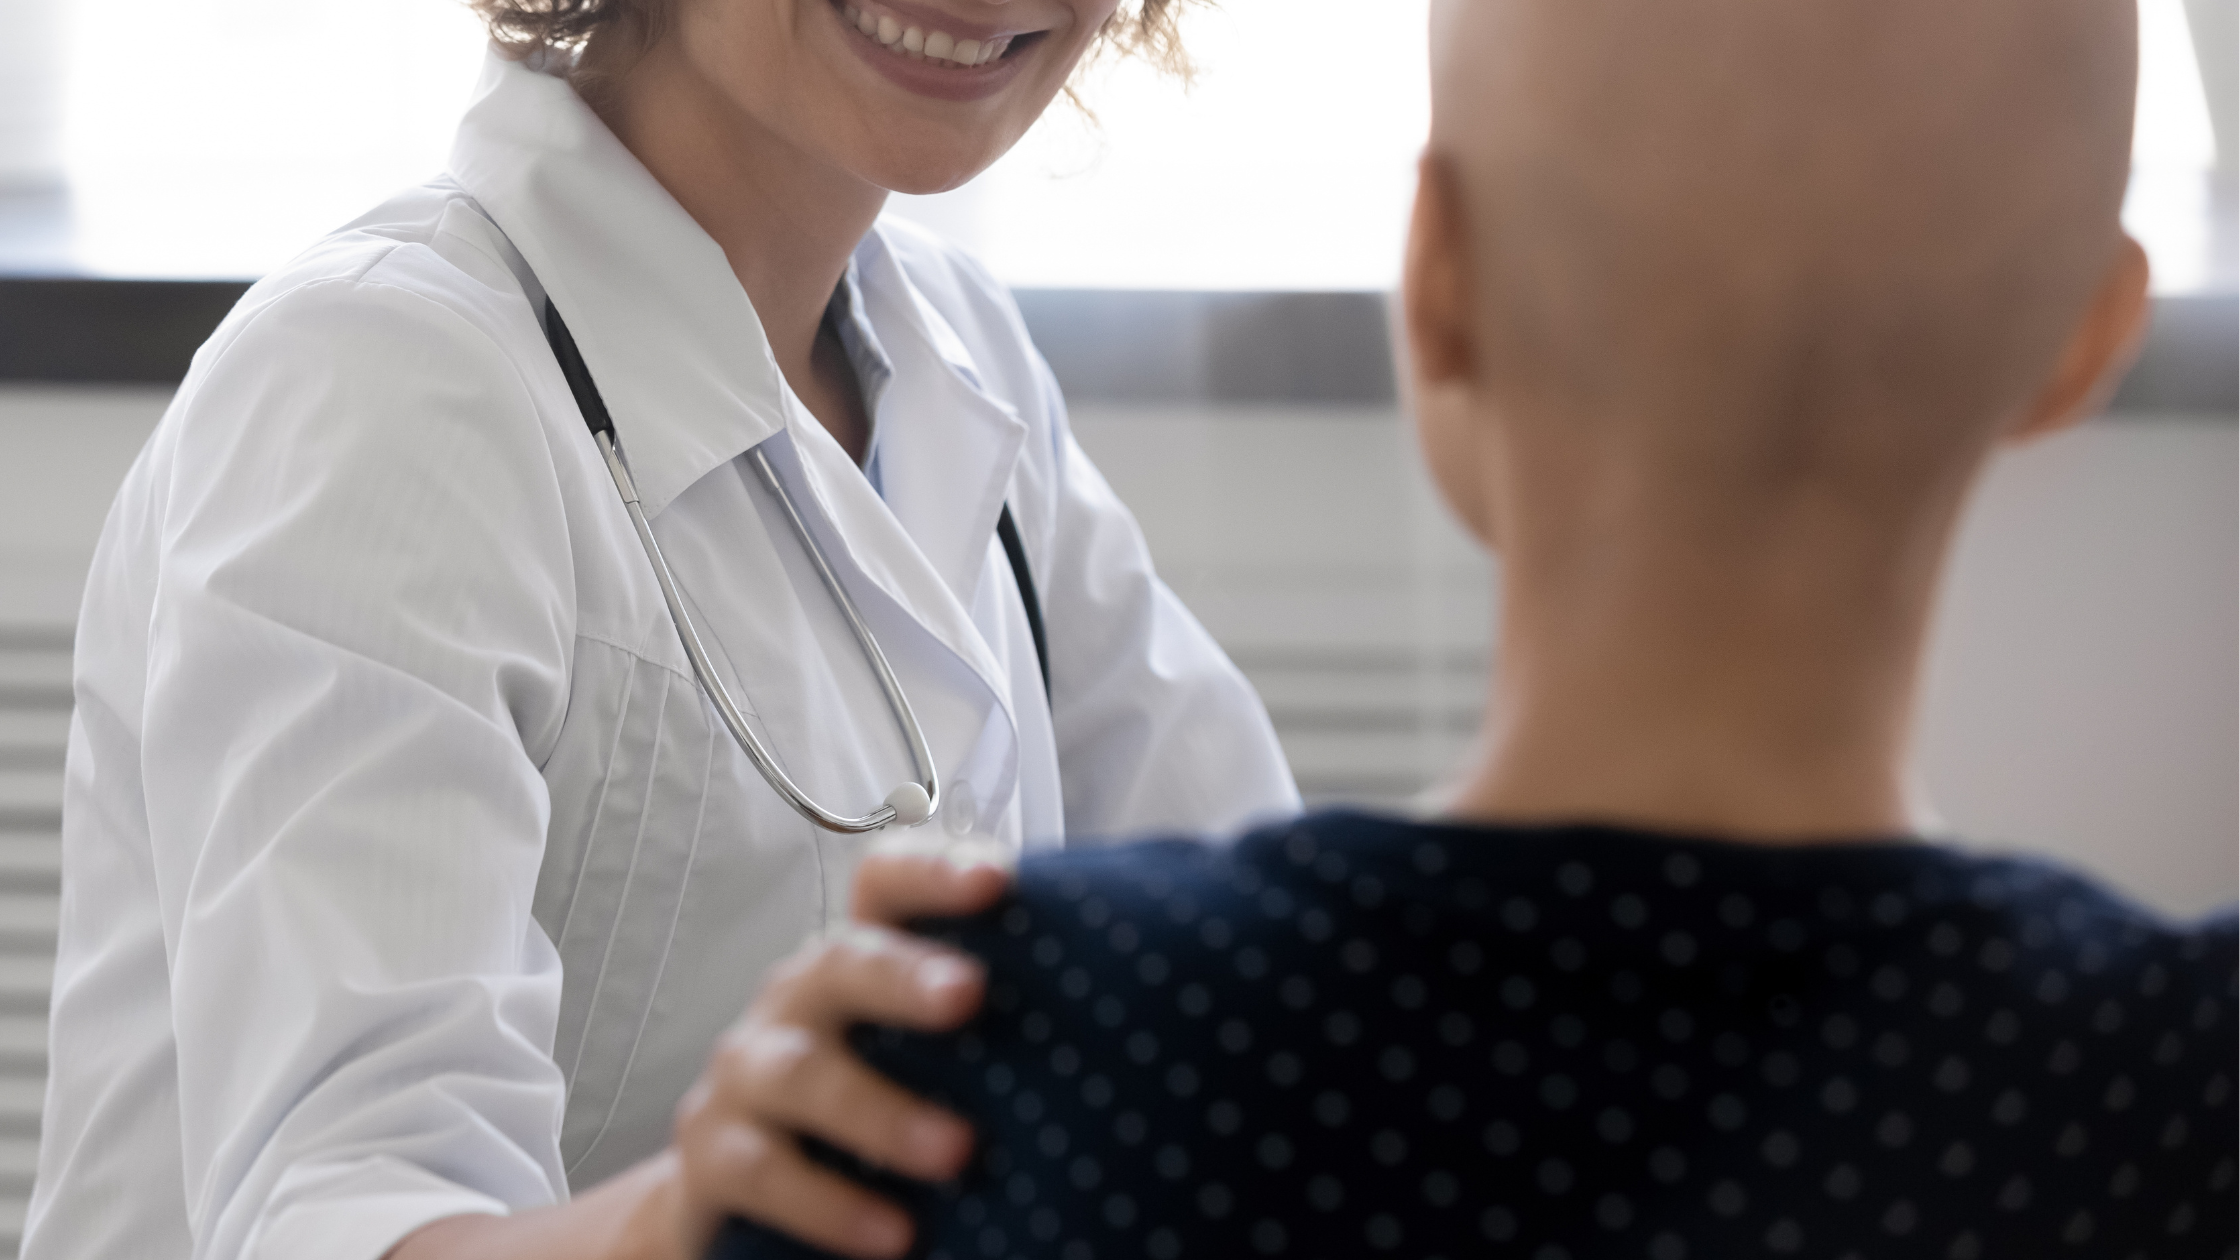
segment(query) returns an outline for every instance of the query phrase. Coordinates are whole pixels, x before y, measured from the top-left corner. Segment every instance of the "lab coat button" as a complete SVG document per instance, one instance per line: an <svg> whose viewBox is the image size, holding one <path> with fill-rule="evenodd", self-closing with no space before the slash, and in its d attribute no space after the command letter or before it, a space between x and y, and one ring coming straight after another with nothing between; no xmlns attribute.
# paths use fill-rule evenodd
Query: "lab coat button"
<svg viewBox="0 0 2240 1260"><path fill-rule="evenodd" d="M941 811L943 828L951 835L962 836L973 830L977 822L979 809L973 785L967 780L961 779L949 785Z"/></svg>

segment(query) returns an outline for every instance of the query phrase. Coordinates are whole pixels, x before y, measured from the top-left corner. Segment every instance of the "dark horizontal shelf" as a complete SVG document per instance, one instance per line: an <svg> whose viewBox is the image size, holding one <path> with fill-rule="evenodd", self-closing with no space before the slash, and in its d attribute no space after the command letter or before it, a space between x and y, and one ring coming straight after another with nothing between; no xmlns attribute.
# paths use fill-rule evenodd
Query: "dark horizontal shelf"
<svg viewBox="0 0 2240 1260"><path fill-rule="evenodd" d="M1032 334L1069 398L1077 402L1380 405L1395 397L1385 296L1374 292L1277 293L1024 289L1016 295ZM126 279L0 275L0 382L174 383L183 377L194 351L248 287L246 281ZM2240 410L2240 299L2230 293L2157 298L2154 324L2137 366L2117 392L2111 411L2228 415Z"/></svg>
<svg viewBox="0 0 2240 1260"><path fill-rule="evenodd" d="M2111 401L2110 411L2233 413L2240 408L2240 298L2232 294L2164 296L2155 300L2153 322L2138 360Z"/></svg>
<svg viewBox="0 0 2240 1260"><path fill-rule="evenodd" d="M124 280L78 278L0 277L0 381L171 384L182 380L194 352L250 285L241 281Z"/></svg>
<svg viewBox="0 0 2240 1260"><path fill-rule="evenodd" d="M1029 330L1068 398L1076 401L1260 403L1387 404L1396 396L1385 295L1373 292L1300 292L1284 293L1026 289L1015 294Z"/></svg>

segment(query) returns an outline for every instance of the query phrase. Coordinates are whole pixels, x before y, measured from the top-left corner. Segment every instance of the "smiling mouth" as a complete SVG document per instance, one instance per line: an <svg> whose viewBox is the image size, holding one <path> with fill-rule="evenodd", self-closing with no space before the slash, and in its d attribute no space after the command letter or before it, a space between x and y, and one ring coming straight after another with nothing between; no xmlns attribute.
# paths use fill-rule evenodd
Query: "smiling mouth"
<svg viewBox="0 0 2240 1260"><path fill-rule="evenodd" d="M834 7L860 34L895 55L961 71L986 66L1018 53L1041 39L1047 31L1000 35L985 40L961 38L848 0L834 0Z"/></svg>

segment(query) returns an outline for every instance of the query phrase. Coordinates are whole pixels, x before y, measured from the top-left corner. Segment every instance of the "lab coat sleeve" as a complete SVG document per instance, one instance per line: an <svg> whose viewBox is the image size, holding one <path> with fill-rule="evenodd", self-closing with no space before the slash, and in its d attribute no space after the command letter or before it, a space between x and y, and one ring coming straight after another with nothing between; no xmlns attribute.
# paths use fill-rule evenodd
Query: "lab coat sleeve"
<svg viewBox="0 0 2240 1260"><path fill-rule="evenodd" d="M165 510L145 707L144 778L172 981L185 1187L196 1260L375 1260L415 1227L440 1217L548 1204L567 1194L556 1140L565 1087L550 1054L562 980L555 950L529 913L549 812L537 763L563 718L575 591L553 458L518 370L458 306L362 277L309 284L281 295L206 349L173 416L179 452Z"/></svg>
<svg viewBox="0 0 2240 1260"><path fill-rule="evenodd" d="M1299 812L1298 793L1261 699L1217 644L1156 573L1139 526L1063 423L1064 410L1053 381L1045 387L1055 424L1055 505L1048 554L1035 577L1044 588L1055 726L1069 838L1093 841L1152 830L1226 835L1251 820Z"/></svg>

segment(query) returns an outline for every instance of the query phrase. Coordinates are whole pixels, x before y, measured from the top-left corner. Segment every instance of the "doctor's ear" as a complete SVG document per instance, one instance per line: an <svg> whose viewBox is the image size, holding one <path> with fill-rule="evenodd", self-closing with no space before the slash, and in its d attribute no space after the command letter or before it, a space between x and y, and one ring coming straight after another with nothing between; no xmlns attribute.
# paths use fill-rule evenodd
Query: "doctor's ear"
<svg viewBox="0 0 2240 1260"><path fill-rule="evenodd" d="M1419 181L1407 242L1403 276L1404 373L1420 391L1430 392L1442 386L1466 384L1473 376L1474 344L1467 238L1458 182L1449 163L1428 150L1419 160Z"/></svg>
<svg viewBox="0 0 2240 1260"><path fill-rule="evenodd" d="M2126 234L2044 388L2004 434L2009 442L2023 442L2074 426L2100 412L2135 360L2150 322L2150 267L2142 246Z"/></svg>

